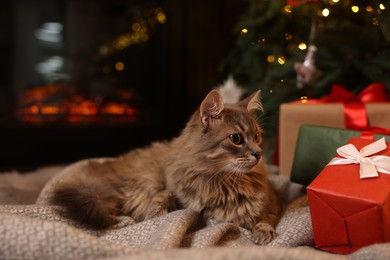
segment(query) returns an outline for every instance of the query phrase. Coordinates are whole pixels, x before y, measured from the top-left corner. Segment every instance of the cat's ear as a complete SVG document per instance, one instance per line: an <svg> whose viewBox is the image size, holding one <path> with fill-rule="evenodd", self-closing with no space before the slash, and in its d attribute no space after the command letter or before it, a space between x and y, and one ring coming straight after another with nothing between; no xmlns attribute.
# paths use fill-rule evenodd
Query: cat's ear
<svg viewBox="0 0 390 260"><path fill-rule="evenodd" d="M239 102L240 105L246 107L248 111L256 110L259 111L263 112L263 107L260 101L260 96L261 90L258 90L246 98Z"/></svg>
<svg viewBox="0 0 390 260"><path fill-rule="evenodd" d="M224 108L224 105L223 100L221 96L217 90L212 90L212 91L208 93L208 94L202 102L200 108L200 118L203 125L203 126L207 128L209 124L209 120L218 116Z"/></svg>

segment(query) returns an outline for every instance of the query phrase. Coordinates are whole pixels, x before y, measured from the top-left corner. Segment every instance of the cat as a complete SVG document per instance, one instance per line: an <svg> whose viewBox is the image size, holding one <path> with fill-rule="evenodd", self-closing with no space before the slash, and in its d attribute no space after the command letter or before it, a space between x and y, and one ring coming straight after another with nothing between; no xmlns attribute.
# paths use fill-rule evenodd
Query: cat
<svg viewBox="0 0 390 260"><path fill-rule="evenodd" d="M136 149L116 158L105 161L91 161L85 164L77 174L61 177L61 181L54 184L48 197L49 204L62 206L64 215L91 228L98 229L106 229L116 224L120 215L131 216L136 222L160 216L176 209L187 208L200 212L206 219L211 218L220 221L233 223L252 231L254 242L261 245L268 244L276 235L275 227L281 208L276 192L269 182L262 158L261 141L261 129L257 121L257 112L263 110L259 99L260 90L234 105L225 103L218 90L212 90L206 96L197 110L192 116L179 136L169 141L161 141L153 143L148 147Z"/></svg>

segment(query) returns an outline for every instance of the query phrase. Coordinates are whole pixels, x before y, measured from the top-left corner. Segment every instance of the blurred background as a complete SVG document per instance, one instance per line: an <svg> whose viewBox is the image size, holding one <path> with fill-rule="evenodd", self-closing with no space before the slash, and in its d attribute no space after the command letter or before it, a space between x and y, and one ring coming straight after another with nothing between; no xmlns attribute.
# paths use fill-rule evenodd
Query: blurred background
<svg viewBox="0 0 390 260"><path fill-rule="evenodd" d="M248 7L245 1L124 0L103 1L97 0L16 0L3 2L0 11L0 170L18 169L26 170L43 165L72 162L83 158L101 156L115 156L135 147L143 146L153 141L171 138L178 135L189 117L195 110L208 91L225 80L226 74L217 68L234 44L233 29L239 16Z"/></svg>
<svg viewBox="0 0 390 260"><path fill-rule="evenodd" d="M248 93L261 88L265 113L260 120L265 130L265 149L271 159L277 134L280 103L321 97L328 94L333 84L339 84L356 94L372 82L382 82L390 89L390 6L388 0L236 0L195 1L175 0L15 0L2 2L0 15L0 170L27 170L44 165L67 163L90 157L116 156L132 148L146 145L152 141L167 139L177 136L208 91L222 83L231 74Z"/></svg>

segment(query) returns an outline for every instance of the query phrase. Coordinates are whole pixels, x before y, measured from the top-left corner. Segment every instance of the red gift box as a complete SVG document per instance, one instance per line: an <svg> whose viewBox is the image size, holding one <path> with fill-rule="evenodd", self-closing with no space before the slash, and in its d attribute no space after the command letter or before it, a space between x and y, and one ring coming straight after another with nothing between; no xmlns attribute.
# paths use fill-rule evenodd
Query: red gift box
<svg viewBox="0 0 390 260"><path fill-rule="evenodd" d="M275 153L274 163L279 165L279 171L281 175L290 176L294 158L294 153L296 146L299 127L303 125L315 125L339 128L345 128L350 130L367 131L390 135L385 129L390 129L390 98L384 83L377 82L369 85L357 95L338 85L334 84L329 95L323 97L318 99L305 99L304 100L281 104L280 108L279 125L279 136Z"/></svg>
<svg viewBox="0 0 390 260"><path fill-rule="evenodd" d="M312 222L315 246L320 249L341 254L348 254L353 252L362 247L376 243L381 243L390 241L390 174L386 174L379 172L379 176L375 177L361 179L360 174L362 173L361 168L367 168L367 165L363 167L361 162L351 164L327 165L307 188L307 192ZM347 142L354 145L361 152L362 148L376 141L356 138L352 138ZM381 139L383 145L388 147L373 155L384 155L389 161L390 151L390 144ZM337 155L335 160L340 160L341 156ZM368 169L372 166L373 162L369 162ZM387 172L384 169L378 168L383 172ZM362 160L359 154L357 160Z"/></svg>

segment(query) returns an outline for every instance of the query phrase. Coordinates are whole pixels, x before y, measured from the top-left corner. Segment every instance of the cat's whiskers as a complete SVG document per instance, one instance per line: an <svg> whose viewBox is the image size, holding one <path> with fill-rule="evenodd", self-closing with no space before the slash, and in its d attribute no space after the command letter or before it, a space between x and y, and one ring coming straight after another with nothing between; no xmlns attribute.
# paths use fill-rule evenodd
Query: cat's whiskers
<svg viewBox="0 0 390 260"><path fill-rule="evenodd" d="M243 158L237 158L235 161L235 167L236 165L237 172L242 173L249 171L250 171L250 169L254 167L257 163L257 161L255 161L252 159L245 157L241 157Z"/></svg>
<svg viewBox="0 0 390 260"><path fill-rule="evenodd" d="M232 186L232 190L233 188L237 195L239 192L238 188L241 186L241 182L240 179L241 179L243 175L240 173L236 173L236 172L232 174L235 178L233 181ZM238 183L237 181L238 179Z"/></svg>

